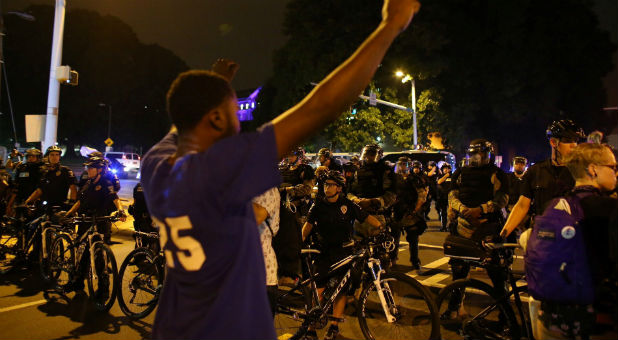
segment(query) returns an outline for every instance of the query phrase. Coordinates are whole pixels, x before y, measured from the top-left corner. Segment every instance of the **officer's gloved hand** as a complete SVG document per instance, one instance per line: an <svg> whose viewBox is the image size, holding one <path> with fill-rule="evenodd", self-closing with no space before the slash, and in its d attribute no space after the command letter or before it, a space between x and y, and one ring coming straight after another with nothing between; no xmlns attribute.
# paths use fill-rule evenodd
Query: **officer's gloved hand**
<svg viewBox="0 0 618 340"><path fill-rule="evenodd" d="M358 203L359 206L364 210L371 210L372 204L372 199L361 199Z"/></svg>
<svg viewBox="0 0 618 340"><path fill-rule="evenodd" d="M125 222L127 218L127 216L124 210L118 210L116 214L120 221Z"/></svg>
<svg viewBox="0 0 618 340"><path fill-rule="evenodd" d="M475 207L477 208L466 208L463 210L462 211L464 218L469 219L479 219L481 215L482 211L483 210L479 207Z"/></svg>

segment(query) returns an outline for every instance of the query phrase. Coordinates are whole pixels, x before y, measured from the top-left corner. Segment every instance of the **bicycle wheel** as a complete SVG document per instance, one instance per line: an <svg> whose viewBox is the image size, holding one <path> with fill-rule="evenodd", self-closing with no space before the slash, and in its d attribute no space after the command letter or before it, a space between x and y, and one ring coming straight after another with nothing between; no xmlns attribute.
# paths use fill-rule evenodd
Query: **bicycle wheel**
<svg viewBox="0 0 618 340"><path fill-rule="evenodd" d="M89 268L87 279L89 295L94 302L96 310L107 312L112 306L116 298L117 290L118 274L116 261L112 251L109 247L101 242L96 242L93 251L95 269ZM96 272L96 278L93 276Z"/></svg>
<svg viewBox="0 0 618 340"><path fill-rule="evenodd" d="M154 310L158 302L159 294L163 284L163 273L152 252L146 248L137 248L129 253L121 265L119 273L119 280L118 301L120 308L124 314L131 318L138 319L144 318Z"/></svg>
<svg viewBox="0 0 618 340"><path fill-rule="evenodd" d="M436 304L442 317L441 323L442 327L441 332L444 339L461 339L465 338L482 339L520 339L520 328L508 300L497 302L493 287L483 282L472 279L461 279L453 282L442 289L438 295ZM453 311L458 311L456 316Z"/></svg>
<svg viewBox="0 0 618 340"><path fill-rule="evenodd" d="M75 250L71 238L67 235L61 234L56 237L51 248L49 263L50 282L58 286L63 286L69 282L73 275L75 268Z"/></svg>
<svg viewBox="0 0 618 340"><path fill-rule="evenodd" d="M51 282L52 278L50 270L50 263L51 251L53 244L54 239L53 238L54 230L49 229L44 233L42 232L41 242L41 246L39 252L39 263L40 271L43 281L47 283Z"/></svg>
<svg viewBox="0 0 618 340"><path fill-rule="evenodd" d="M306 286L291 294L285 295L286 291L279 289L276 301L276 307L274 320L275 328L278 337L288 338L293 340L303 336L307 329L302 325L306 318L307 311L310 310L312 305L311 290Z"/></svg>
<svg viewBox="0 0 618 340"><path fill-rule="evenodd" d="M384 275L380 282L385 303L394 318L394 322L388 322L381 299L374 283L370 281L364 288L359 299L358 316L360 327L366 339L440 339L440 333L439 320L436 307L430 292L416 280L400 272L392 272Z"/></svg>
<svg viewBox="0 0 618 340"><path fill-rule="evenodd" d="M18 259L22 241L22 235L13 223L3 223L0 227L0 273L5 273L11 270Z"/></svg>

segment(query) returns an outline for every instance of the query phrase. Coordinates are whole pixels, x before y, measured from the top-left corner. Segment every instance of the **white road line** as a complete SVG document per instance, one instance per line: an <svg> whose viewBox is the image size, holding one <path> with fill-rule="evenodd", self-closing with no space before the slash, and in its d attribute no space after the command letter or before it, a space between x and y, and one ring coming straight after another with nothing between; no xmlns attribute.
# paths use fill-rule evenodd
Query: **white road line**
<svg viewBox="0 0 618 340"><path fill-rule="evenodd" d="M427 248L438 249L442 249L443 251L443 246L427 244L420 244L419 242L419 247Z"/></svg>
<svg viewBox="0 0 618 340"><path fill-rule="evenodd" d="M421 267L431 269L438 268L443 265L449 262L450 258L446 257L443 257L426 265L424 265Z"/></svg>
<svg viewBox="0 0 618 340"><path fill-rule="evenodd" d="M449 274L442 273L438 273L422 281L420 281L421 284L426 285L432 285L440 282L451 277L451 275Z"/></svg>
<svg viewBox="0 0 618 340"><path fill-rule="evenodd" d="M47 302L47 300L37 300L39 301L35 301L18 305L2 308L0 308L0 313L7 312L15 310L29 307L38 305L43 304Z"/></svg>

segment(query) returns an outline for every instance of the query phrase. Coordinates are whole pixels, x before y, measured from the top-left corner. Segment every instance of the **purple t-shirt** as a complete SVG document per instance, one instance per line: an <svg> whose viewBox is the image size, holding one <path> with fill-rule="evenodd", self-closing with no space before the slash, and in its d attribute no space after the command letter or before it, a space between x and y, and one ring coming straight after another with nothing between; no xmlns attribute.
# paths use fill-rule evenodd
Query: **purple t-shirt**
<svg viewBox="0 0 618 340"><path fill-rule="evenodd" d="M177 134L169 133L144 156L142 164L142 183L149 210L159 228L162 247L166 256L167 273L153 328L153 339L249 339L272 339L276 338L266 292L264 264L258 231L250 200L281 182L277 166L277 146L272 125L265 125L258 132L236 135L217 142L204 152L188 154L177 160L173 166L167 160L176 150Z"/></svg>

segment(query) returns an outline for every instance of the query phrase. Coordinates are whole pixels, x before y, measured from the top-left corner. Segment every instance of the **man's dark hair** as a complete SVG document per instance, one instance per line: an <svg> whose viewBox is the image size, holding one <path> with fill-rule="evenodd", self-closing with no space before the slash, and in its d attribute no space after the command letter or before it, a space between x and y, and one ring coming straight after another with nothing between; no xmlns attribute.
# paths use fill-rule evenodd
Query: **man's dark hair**
<svg viewBox="0 0 618 340"><path fill-rule="evenodd" d="M207 112L218 106L227 98L233 95L234 91L228 81L221 76L211 71L203 70L191 70L182 73L174 80L167 93L167 110L173 123L177 128L180 133L188 131L195 127L197 124Z"/></svg>

